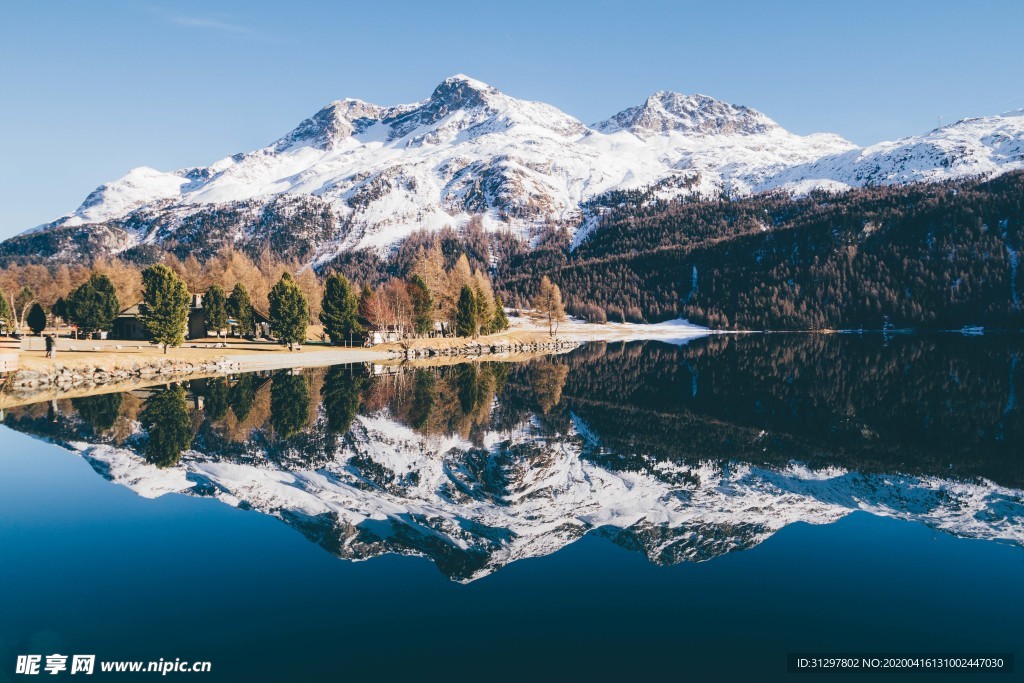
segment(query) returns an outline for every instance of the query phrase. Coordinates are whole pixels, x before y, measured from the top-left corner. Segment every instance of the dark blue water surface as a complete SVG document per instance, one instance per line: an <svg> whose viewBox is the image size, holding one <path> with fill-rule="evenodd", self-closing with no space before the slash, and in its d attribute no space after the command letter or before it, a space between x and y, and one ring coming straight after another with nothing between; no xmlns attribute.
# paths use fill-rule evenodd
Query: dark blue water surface
<svg viewBox="0 0 1024 683"><path fill-rule="evenodd" d="M110 416L80 401L10 409L0 436L0 680L12 679L16 654L90 653L103 660L210 660L211 674L177 674L170 678L218 681L469 680L848 680L858 675L819 677L786 673L789 652L1020 652L1024 634L1024 571L1018 354L1012 343L987 340L789 341L781 339L590 347L575 354L512 367L479 366L471 378L449 370L347 368L345 377L322 370L260 378L246 423L218 406L220 388L194 383L183 394L188 417L187 447L173 458L147 447L146 410L171 388L128 393ZM321 515L255 490L265 472L287 474L288 486L323 499L327 480L369 506L386 499L390 512L351 526L343 510ZM657 483L655 503L632 492L610 497L592 483L606 473L616 481ZM144 497L156 479L176 470L188 479L183 492ZM339 394L357 397L350 421L328 425ZM531 475L583 467L568 486L560 473L538 489ZM391 453L406 452L409 472L399 472ZM747 510L740 503L760 492L768 497ZM896 680L935 680L935 674L906 674ZM986 676L981 680L1021 680L1018 673ZM552 509L552 527L533 528ZM541 545L516 546L529 532ZM439 470L419 460L444 459ZM423 487L434 471L440 484Z"/></svg>

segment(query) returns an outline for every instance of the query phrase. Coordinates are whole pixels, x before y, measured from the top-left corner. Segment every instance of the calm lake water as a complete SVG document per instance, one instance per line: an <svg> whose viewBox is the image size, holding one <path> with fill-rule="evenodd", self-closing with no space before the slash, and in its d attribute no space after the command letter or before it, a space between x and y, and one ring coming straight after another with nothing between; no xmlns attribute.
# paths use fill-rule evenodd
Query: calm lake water
<svg viewBox="0 0 1024 683"><path fill-rule="evenodd" d="M820 677L785 672L789 652L1017 653L1024 641L1024 352L1014 336L767 335L702 339L683 346L654 342L592 344L566 355L513 364L488 362L436 367L351 366L248 375L20 407L6 411L0 431L0 679L12 678L17 654L96 654L99 660L209 660L213 672L169 677L213 681L480 680L849 680L857 674ZM993 674L984 680L1020 680L1023 662L1014 674ZM897 680L944 678L931 673Z"/></svg>

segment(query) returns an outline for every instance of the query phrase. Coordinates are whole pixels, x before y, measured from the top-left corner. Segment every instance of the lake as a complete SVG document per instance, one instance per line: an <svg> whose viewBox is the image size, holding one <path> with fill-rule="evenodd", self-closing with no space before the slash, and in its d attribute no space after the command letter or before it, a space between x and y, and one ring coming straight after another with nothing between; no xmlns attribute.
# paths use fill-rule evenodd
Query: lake
<svg viewBox="0 0 1024 683"><path fill-rule="evenodd" d="M168 676L212 681L479 680L891 680L883 675L787 674L789 653L1018 653L1024 638L1024 353L1017 335L718 335L679 345L657 342L591 343L567 354L514 363L481 361L441 366L363 365L250 374L24 406L4 412L0 439L0 651L5 679L21 654L96 654L97 660L210 661L211 672ZM893 676L892 680L972 680L970 673ZM1021 680L1019 673L986 675L985 680Z"/></svg>

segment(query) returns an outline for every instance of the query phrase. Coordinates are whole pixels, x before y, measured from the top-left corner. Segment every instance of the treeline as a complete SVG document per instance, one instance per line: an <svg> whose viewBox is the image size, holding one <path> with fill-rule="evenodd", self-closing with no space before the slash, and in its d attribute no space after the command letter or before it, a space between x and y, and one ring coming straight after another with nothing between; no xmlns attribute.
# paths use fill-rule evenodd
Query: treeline
<svg viewBox="0 0 1024 683"><path fill-rule="evenodd" d="M474 337L502 331L510 327L500 295L495 295L489 275L479 269L473 270L465 253L460 254L447 270L440 242L435 240L429 247L419 246L404 277L391 277L384 281L377 280L376 289L365 283L358 295L344 272L336 272L328 276L319 318L332 342L339 344L372 328L399 337L428 335Z"/></svg>
<svg viewBox="0 0 1024 683"><path fill-rule="evenodd" d="M308 267L293 276L286 263L268 258L256 263L238 251L226 249L202 264L193 255L182 261L169 254L159 263L140 269L121 261L105 261L93 270L63 265L52 269L40 265L16 266L0 272L0 330L7 332L31 330L35 335L63 320L85 334L110 331L118 314L131 303L139 303L139 319L151 337L165 349L183 343L194 292L202 295L201 303L208 331L220 337L232 321L241 336L254 335L257 307L266 312L274 338L290 347L306 340L308 326L319 321L333 344L352 343L374 330L386 332L385 341L425 335L474 337L502 331L510 327L501 298L495 294L488 273L471 267L466 252L459 253L449 269L440 239L416 247L405 278L374 279L375 287L366 282L358 290L341 272L319 273ZM562 313L557 288L549 285L547 306L555 323ZM17 294L5 295L4 285Z"/></svg>
<svg viewBox="0 0 1024 683"><path fill-rule="evenodd" d="M83 261L78 263L10 265L0 271L0 289L18 325L22 325L22 311L27 312L25 304L39 303L48 312L72 291L85 283L95 274L103 275L112 283L121 307L131 306L143 300L142 272L148 267L157 263L167 266L184 282L189 292L202 293L216 285L229 290L239 283L245 288L252 306L265 313L269 306L269 293L285 272L290 272L309 303L311 321L318 317L323 291L321 278L310 268L303 269L300 262L280 258L266 250L255 259L229 245L202 261L193 254L181 259L172 253L162 252L142 261L133 261L126 256ZM18 301L12 306L12 298Z"/></svg>

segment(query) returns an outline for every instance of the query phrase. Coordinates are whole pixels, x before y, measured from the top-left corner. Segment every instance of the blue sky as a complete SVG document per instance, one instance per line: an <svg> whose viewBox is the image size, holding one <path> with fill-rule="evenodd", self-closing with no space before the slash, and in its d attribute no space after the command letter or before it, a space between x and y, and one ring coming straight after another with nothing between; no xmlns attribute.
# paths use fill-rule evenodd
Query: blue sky
<svg viewBox="0 0 1024 683"><path fill-rule="evenodd" d="M142 164L163 170L207 164L229 154L262 147L332 100L350 96L384 104L421 100L446 76L464 72L517 97L546 101L588 123L603 119L661 89L703 93L761 110L794 132L834 131L862 145L925 131L944 121L1024 107L1020 29L1024 22L1024 2L796 1L644 2L593 1L357 2L260 1L92 2L7 2L0 18L0 129L4 134L0 179L0 239L73 210L94 187Z"/></svg>

